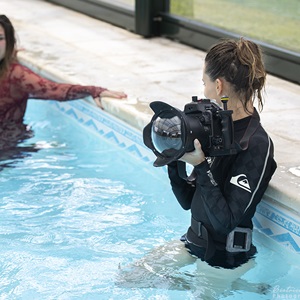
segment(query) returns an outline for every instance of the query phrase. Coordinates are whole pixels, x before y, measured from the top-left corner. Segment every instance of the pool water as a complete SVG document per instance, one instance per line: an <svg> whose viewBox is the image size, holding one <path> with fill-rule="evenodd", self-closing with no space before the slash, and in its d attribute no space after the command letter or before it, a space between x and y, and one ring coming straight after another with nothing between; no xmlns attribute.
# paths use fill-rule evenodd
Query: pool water
<svg viewBox="0 0 300 300"><path fill-rule="evenodd" d="M205 274L199 275L196 262L179 270L174 269L180 282L186 282L177 286L162 283L161 274L155 274L158 284L151 283L148 287L139 287L141 281L130 287L119 285L120 269L142 258L153 249L180 237L188 227L190 215L181 209L171 191L166 173L161 169L139 160L117 146L83 127L74 120L64 115L45 101L29 101L25 122L32 126L36 135L19 146L27 148L22 154L1 162L0 180L1 184L0 223L0 299L179 299L204 299L199 284L199 276L205 278ZM268 287L267 291L259 289L250 292L245 285L216 298L222 299L291 299L300 298L299 280L300 276L299 257L278 245L255 230L254 239L259 252L255 259L256 265L243 275L243 279L250 284L263 284ZM213 278L207 283L208 289L215 290Z"/></svg>

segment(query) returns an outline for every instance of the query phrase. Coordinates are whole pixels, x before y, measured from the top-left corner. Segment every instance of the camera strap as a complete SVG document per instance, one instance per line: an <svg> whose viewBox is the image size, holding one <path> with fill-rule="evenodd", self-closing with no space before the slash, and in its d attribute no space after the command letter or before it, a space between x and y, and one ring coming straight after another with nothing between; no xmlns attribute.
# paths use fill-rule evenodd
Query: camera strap
<svg viewBox="0 0 300 300"><path fill-rule="evenodd" d="M186 168L186 163L182 161L178 160L177 162L177 166L178 174L181 178L186 180L188 176L187 177Z"/></svg>
<svg viewBox="0 0 300 300"><path fill-rule="evenodd" d="M202 222L196 221L192 216L191 218L191 225L190 229L194 232L193 233L197 235L197 241L193 241L195 240L189 235L189 230L187 233L187 237L189 241L190 242L196 246L205 248L205 253L204 258L206 262L208 260L215 254L216 248L215 244L211 236L204 225L203 226ZM201 242L203 241L204 243Z"/></svg>
<svg viewBox="0 0 300 300"><path fill-rule="evenodd" d="M245 132L240 142L239 143L240 150L246 150L248 147L250 138L255 132L258 128L260 124L260 119L256 109L254 107L254 112L252 116Z"/></svg>
<svg viewBox="0 0 300 300"><path fill-rule="evenodd" d="M186 163L182 161L178 160L177 163L177 168L179 177L185 180L189 183L191 183L196 179L196 175L193 170L189 176L188 177L186 170Z"/></svg>

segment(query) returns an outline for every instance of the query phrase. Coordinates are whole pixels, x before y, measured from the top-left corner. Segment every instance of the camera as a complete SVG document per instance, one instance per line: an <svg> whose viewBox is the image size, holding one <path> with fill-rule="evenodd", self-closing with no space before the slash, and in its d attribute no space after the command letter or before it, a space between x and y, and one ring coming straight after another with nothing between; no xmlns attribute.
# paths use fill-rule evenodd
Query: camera
<svg viewBox="0 0 300 300"><path fill-rule="evenodd" d="M157 167L163 166L179 159L186 153L194 150L194 140L198 139L206 156L220 156L229 155L237 153L234 138L232 115L232 111L227 109L227 105L228 97L222 97L223 109L211 99L200 99L196 96L192 96L192 102L185 104L184 112L166 103L159 101L150 102L150 108L155 112L150 122L143 130L143 140L145 145L153 151L157 158L153 165Z"/></svg>

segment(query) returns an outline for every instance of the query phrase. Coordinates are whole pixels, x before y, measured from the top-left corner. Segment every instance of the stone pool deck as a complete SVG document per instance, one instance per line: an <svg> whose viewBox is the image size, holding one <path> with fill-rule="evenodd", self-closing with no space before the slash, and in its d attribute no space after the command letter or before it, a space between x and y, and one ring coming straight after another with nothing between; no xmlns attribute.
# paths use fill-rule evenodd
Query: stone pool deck
<svg viewBox="0 0 300 300"><path fill-rule="evenodd" d="M0 0L1 14L6 14L12 21L16 29L19 48L19 57L22 62L40 73L56 81L93 85L99 85L114 90L122 90L128 94L128 99L123 101L108 99L103 99L104 108L107 112L116 116L140 130L148 123L152 115L152 111L148 107L149 103L156 100L164 101L181 109L190 101L193 95L203 96L202 71L205 53L196 49L162 38L145 39L135 34L81 14L40 0ZM266 90L264 110L261 114L262 123L275 143L275 154L278 168L265 195L272 201L276 200L280 205L292 211L299 221L300 217L300 116L300 86L273 76L269 75Z"/></svg>

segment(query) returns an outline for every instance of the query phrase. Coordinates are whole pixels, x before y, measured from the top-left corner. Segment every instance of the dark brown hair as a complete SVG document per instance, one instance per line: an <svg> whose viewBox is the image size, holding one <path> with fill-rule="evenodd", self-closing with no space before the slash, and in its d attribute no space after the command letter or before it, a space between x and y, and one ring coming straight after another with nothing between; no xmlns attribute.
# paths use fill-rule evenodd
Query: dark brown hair
<svg viewBox="0 0 300 300"><path fill-rule="evenodd" d="M249 40L242 38L238 40L223 40L219 43L213 46L208 52L205 59L205 72L213 81L218 78L222 77L233 86L234 91L240 98L246 111L247 111L247 105L249 101L254 101L257 95L259 108L261 111L263 107L262 91L264 87L266 79L266 73L262 58L262 53L260 47L255 43Z"/></svg>
<svg viewBox="0 0 300 300"><path fill-rule="evenodd" d="M9 19L4 15L0 15L0 25L3 27L5 35L6 43L6 49L5 56L0 62L0 80L2 77L7 71L10 64L16 57L16 53L15 48L16 44L15 31L13 26Z"/></svg>

